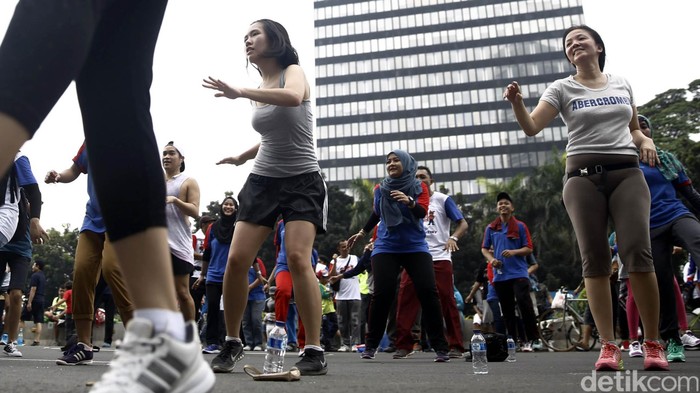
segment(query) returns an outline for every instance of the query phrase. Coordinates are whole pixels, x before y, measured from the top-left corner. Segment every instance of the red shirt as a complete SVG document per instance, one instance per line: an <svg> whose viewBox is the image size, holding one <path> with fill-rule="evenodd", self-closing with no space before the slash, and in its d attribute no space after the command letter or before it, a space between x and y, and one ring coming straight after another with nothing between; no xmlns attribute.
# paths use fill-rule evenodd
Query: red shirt
<svg viewBox="0 0 700 393"><path fill-rule="evenodd" d="M69 289L64 292L63 298L66 302L65 301L66 307L66 312L64 312L68 315L72 315L72 289Z"/></svg>

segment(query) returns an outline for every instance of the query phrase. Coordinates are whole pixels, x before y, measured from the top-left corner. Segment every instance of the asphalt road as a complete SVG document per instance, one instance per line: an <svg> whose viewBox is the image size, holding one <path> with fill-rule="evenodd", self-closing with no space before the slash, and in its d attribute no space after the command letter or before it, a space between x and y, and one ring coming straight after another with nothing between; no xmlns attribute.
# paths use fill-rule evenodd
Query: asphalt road
<svg viewBox="0 0 700 393"><path fill-rule="evenodd" d="M598 351L585 353L576 352L562 353L544 352L518 353L516 363L490 363L488 375L473 375L471 363L456 358L447 363L434 363L432 353L417 353L407 359L393 360L390 354L378 353L375 360L361 360L356 353L328 353L329 375L317 377L304 377L298 382L255 382L243 372L242 365L250 364L262 369L263 352L249 352L232 374L217 374L214 392L219 393L241 392L252 393L277 391L306 393L326 391L330 393L389 392L518 392L557 392L654 391L700 392L700 351L686 351L687 363L673 363L670 372L643 372L641 358L631 359L623 352L626 371L618 373L592 373L592 367L598 355ZM25 357L19 358L0 357L0 392L43 393L71 392L80 393L88 391L87 382L98 380L114 354L114 350L104 350L96 355L92 365L78 366L56 366L55 359L61 354L57 347L26 347L20 347ZM298 360L294 354L287 354L286 365L290 366ZM215 355L204 355L209 362Z"/></svg>

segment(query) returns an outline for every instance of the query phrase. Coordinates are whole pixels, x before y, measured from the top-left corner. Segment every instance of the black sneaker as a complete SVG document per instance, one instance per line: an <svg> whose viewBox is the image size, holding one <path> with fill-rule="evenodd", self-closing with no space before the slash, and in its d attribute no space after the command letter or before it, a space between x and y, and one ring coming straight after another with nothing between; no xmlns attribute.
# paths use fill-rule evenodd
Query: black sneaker
<svg viewBox="0 0 700 393"><path fill-rule="evenodd" d="M449 362L450 360L450 358L447 352L441 351L437 351L436 354L436 358L435 356L434 362Z"/></svg>
<svg viewBox="0 0 700 393"><path fill-rule="evenodd" d="M365 351L361 354L361 358L367 360L371 360L375 358L375 355L377 350L373 348L365 348Z"/></svg>
<svg viewBox="0 0 700 393"><path fill-rule="evenodd" d="M297 367L302 375L323 375L327 374L328 369L326 360L325 359L323 351L319 351L312 348L305 348L301 360L294 365Z"/></svg>
<svg viewBox="0 0 700 393"><path fill-rule="evenodd" d="M81 365L92 364L93 360L93 353L92 349L89 349L86 345L82 343L78 343L66 352L63 357L56 360L56 365Z"/></svg>
<svg viewBox="0 0 700 393"><path fill-rule="evenodd" d="M211 365L212 370L216 373L228 373L232 372L237 362L244 357L243 347L241 342L235 340L231 340L225 342L221 350L216 357L212 360Z"/></svg>

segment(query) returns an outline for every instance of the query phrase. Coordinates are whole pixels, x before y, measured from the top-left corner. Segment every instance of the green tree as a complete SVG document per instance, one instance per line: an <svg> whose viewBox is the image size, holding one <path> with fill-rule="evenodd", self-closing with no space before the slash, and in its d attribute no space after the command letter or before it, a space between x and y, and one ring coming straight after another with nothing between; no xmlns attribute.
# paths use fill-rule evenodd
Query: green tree
<svg viewBox="0 0 700 393"><path fill-rule="evenodd" d="M354 202L352 205L352 216L349 228L352 232L359 231L365 224L369 218L372 212L374 197L375 182L365 179L358 178L351 181L351 190L354 196Z"/></svg>
<svg viewBox="0 0 700 393"><path fill-rule="evenodd" d="M79 229L71 229L69 224L65 224L61 232L52 228L47 231L50 237L49 241L43 244L33 246L33 256L34 260L41 260L45 262L44 272L47 279L46 297L50 299L57 294L59 287L69 280L72 280L75 256L75 252L79 233Z"/></svg>
<svg viewBox="0 0 700 393"><path fill-rule="evenodd" d="M337 186L330 186L328 189L328 205L329 203L327 229L326 233L317 235L314 246L320 254L329 257L336 252L338 242L349 237L351 230L353 198L340 190Z"/></svg>
<svg viewBox="0 0 700 393"><path fill-rule="evenodd" d="M689 84L688 89L672 89L658 95L652 100L638 108L638 112L648 117L652 123L653 137L656 145L660 148L668 150L674 153L686 167L688 176L697 185L700 180L700 144L692 140L691 135L700 133L700 78Z"/></svg>

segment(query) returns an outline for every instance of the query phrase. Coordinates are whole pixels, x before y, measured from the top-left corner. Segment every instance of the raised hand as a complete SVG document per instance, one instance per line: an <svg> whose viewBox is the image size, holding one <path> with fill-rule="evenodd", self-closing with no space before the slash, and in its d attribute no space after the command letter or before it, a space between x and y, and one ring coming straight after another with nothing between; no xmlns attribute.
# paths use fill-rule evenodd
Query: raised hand
<svg viewBox="0 0 700 393"><path fill-rule="evenodd" d="M522 102L523 97L522 96L518 82L512 81L506 88L503 94L503 98L508 101L512 103L517 103Z"/></svg>
<svg viewBox="0 0 700 393"><path fill-rule="evenodd" d="M226 97L232 99L238 98L242 96L241 90L238 88L232 87L220 80L212 77L208 77L207 79L203 79L203 83L202 86L206 88L219 91L215 95L215 97Z"/></svg>

